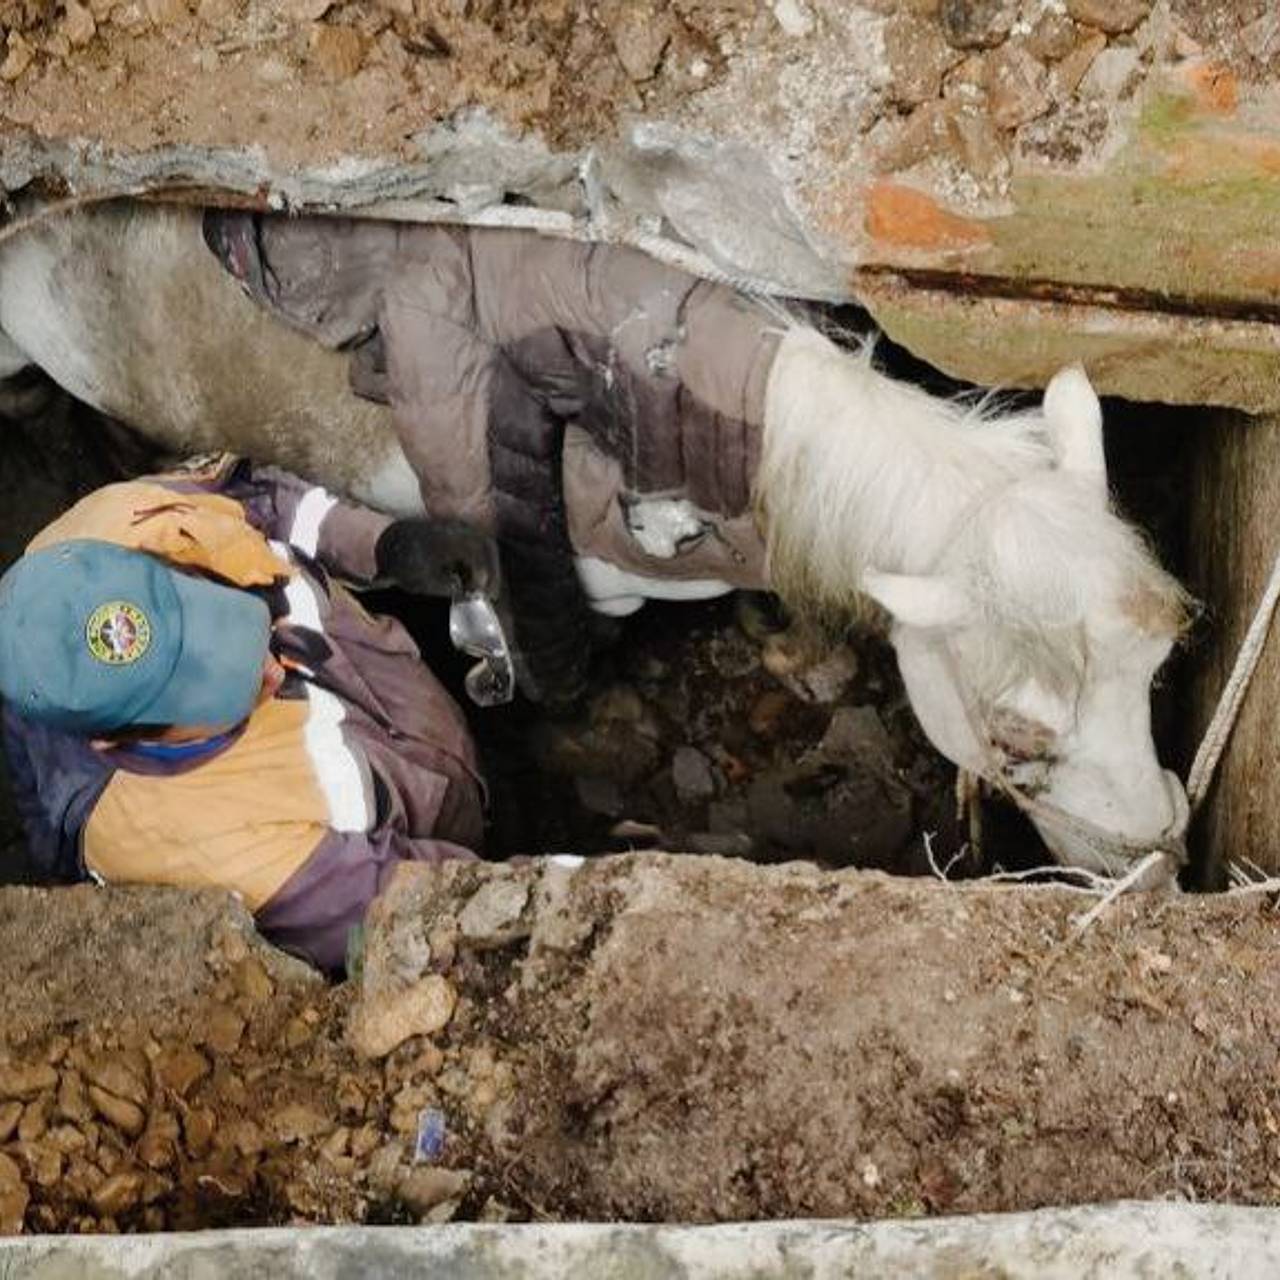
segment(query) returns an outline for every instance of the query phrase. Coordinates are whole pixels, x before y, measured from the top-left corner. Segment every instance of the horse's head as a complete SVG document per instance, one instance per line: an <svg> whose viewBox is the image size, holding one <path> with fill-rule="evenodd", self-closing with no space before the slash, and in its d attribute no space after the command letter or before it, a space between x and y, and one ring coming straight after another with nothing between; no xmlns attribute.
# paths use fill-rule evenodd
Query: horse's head
<svg viewBox="0 0 1280 1280"><path fill-rule="evenodd" d="M892 638L913 708L934 745L956 763L997 783L1022 803L1059 861L1113 872L1152 847L1178 854L1187 815L1186 797L1178 778L1160 767L1150 734L1150 684L1186 622L1187 598L1178 583L1158 566L1139 534L1108 508L1100 405L1082 369L1057 374L1044 397L1044 420L1057 465L1028 471L985 492L963 517L928 575L865 573L863 588L893 616Z"/></svg>

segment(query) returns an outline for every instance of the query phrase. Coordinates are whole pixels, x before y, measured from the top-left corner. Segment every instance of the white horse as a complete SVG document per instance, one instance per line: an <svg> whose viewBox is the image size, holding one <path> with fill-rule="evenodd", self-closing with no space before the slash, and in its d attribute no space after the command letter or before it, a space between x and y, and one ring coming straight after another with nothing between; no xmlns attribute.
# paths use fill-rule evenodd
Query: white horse
<svg viewBox="0 0 1280 1280"><path fill-rule="evenodd" d="M959 766L987 778L1024 807L1059 860L1111 872L1156 846L1177 859L1188 810L1182 786L1158 762L1150 730L1149 685L1184 625L1187 598L1108 503L1099 402L1081 369L1065 370L1050 385L1041 411L985 415L884 376L863 353L847 353L804 324L788 322L767 386L763 454L754 491L771 586L801 608L851 615L868 596L884 608L912 706L933 744ZM389 411L350 394L346 358L284 327L251 302L204 247L198 211L140 207L75 213L49 220L0 246L0 376L34 362L71 393L179 453L226 448L278 464L395 515L422 511L417 482L396 438ZM588 592L605 611L621 612L643 597L676 598L727 591L725 584L638 577L597 561L579 566Z"/></svg>

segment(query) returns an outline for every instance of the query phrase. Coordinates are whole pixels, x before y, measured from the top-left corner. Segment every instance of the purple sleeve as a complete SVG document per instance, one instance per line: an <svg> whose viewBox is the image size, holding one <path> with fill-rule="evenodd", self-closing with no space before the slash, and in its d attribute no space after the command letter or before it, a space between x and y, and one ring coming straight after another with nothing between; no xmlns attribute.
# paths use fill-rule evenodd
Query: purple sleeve
<svg viewBox="0 0 1280 1280"><path fill-rule="evenodd" d="M240 501L251 524L269 539L285 542L339 578L356 582L370 582L377 574L375 548L380 536L393 518L334 495L278 467L257 465L246 459L237 459L211 479L195 481L196 487Z"/></svg>
<svg viewBox="0 0 1280 1280"><path fill-rule="evenodd" d="M368 905L380 893L401 861L439 862L454 858L475 859L475 852L443 839L413 839L389 830L366 834L346 834L329 830L307 861L256 914L258 928L270 942L330 972L344 968L349 932L362 922Z"/></svg>

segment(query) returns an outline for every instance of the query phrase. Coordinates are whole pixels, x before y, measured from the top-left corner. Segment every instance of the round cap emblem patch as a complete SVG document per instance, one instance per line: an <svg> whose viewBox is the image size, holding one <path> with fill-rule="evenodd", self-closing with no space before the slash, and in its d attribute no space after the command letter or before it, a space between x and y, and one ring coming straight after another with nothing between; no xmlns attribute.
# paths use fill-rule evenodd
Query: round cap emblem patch
<svg viewBox="0 0 1280 1280"><path fill-rule="evenodd" d="M86 637L89 650L96 659L109 665L128 665L140 659L151 644L151 627L148 618L136 605L123 601L110 601L99 606L91 615L86 626Z"/></svg>

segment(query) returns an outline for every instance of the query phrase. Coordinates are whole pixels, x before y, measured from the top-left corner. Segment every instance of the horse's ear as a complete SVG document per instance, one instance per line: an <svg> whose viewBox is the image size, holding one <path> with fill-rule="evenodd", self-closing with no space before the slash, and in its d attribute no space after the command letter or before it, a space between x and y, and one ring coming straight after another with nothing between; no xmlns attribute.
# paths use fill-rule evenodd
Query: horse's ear
<svg viewBox="0 0 1280 1280"><path fill-rule="evenodd" d="M1054 451L1061 469L1094 478L1103 497L1106 493L1106 475L1103 443L1101 405L1082 366L1078 364L1060 370L1050 382L1044 396L1043 409Z"/></svg>
<svg viewBox="0 0 1280 1280"><path fill-rule="evenodd" d="M867 570L861 580L862 590L879 604L900 624L924 628L939 628L961 624L972 614L971 602L962 587L952 579L941 576L896 574Z"/></svg>

